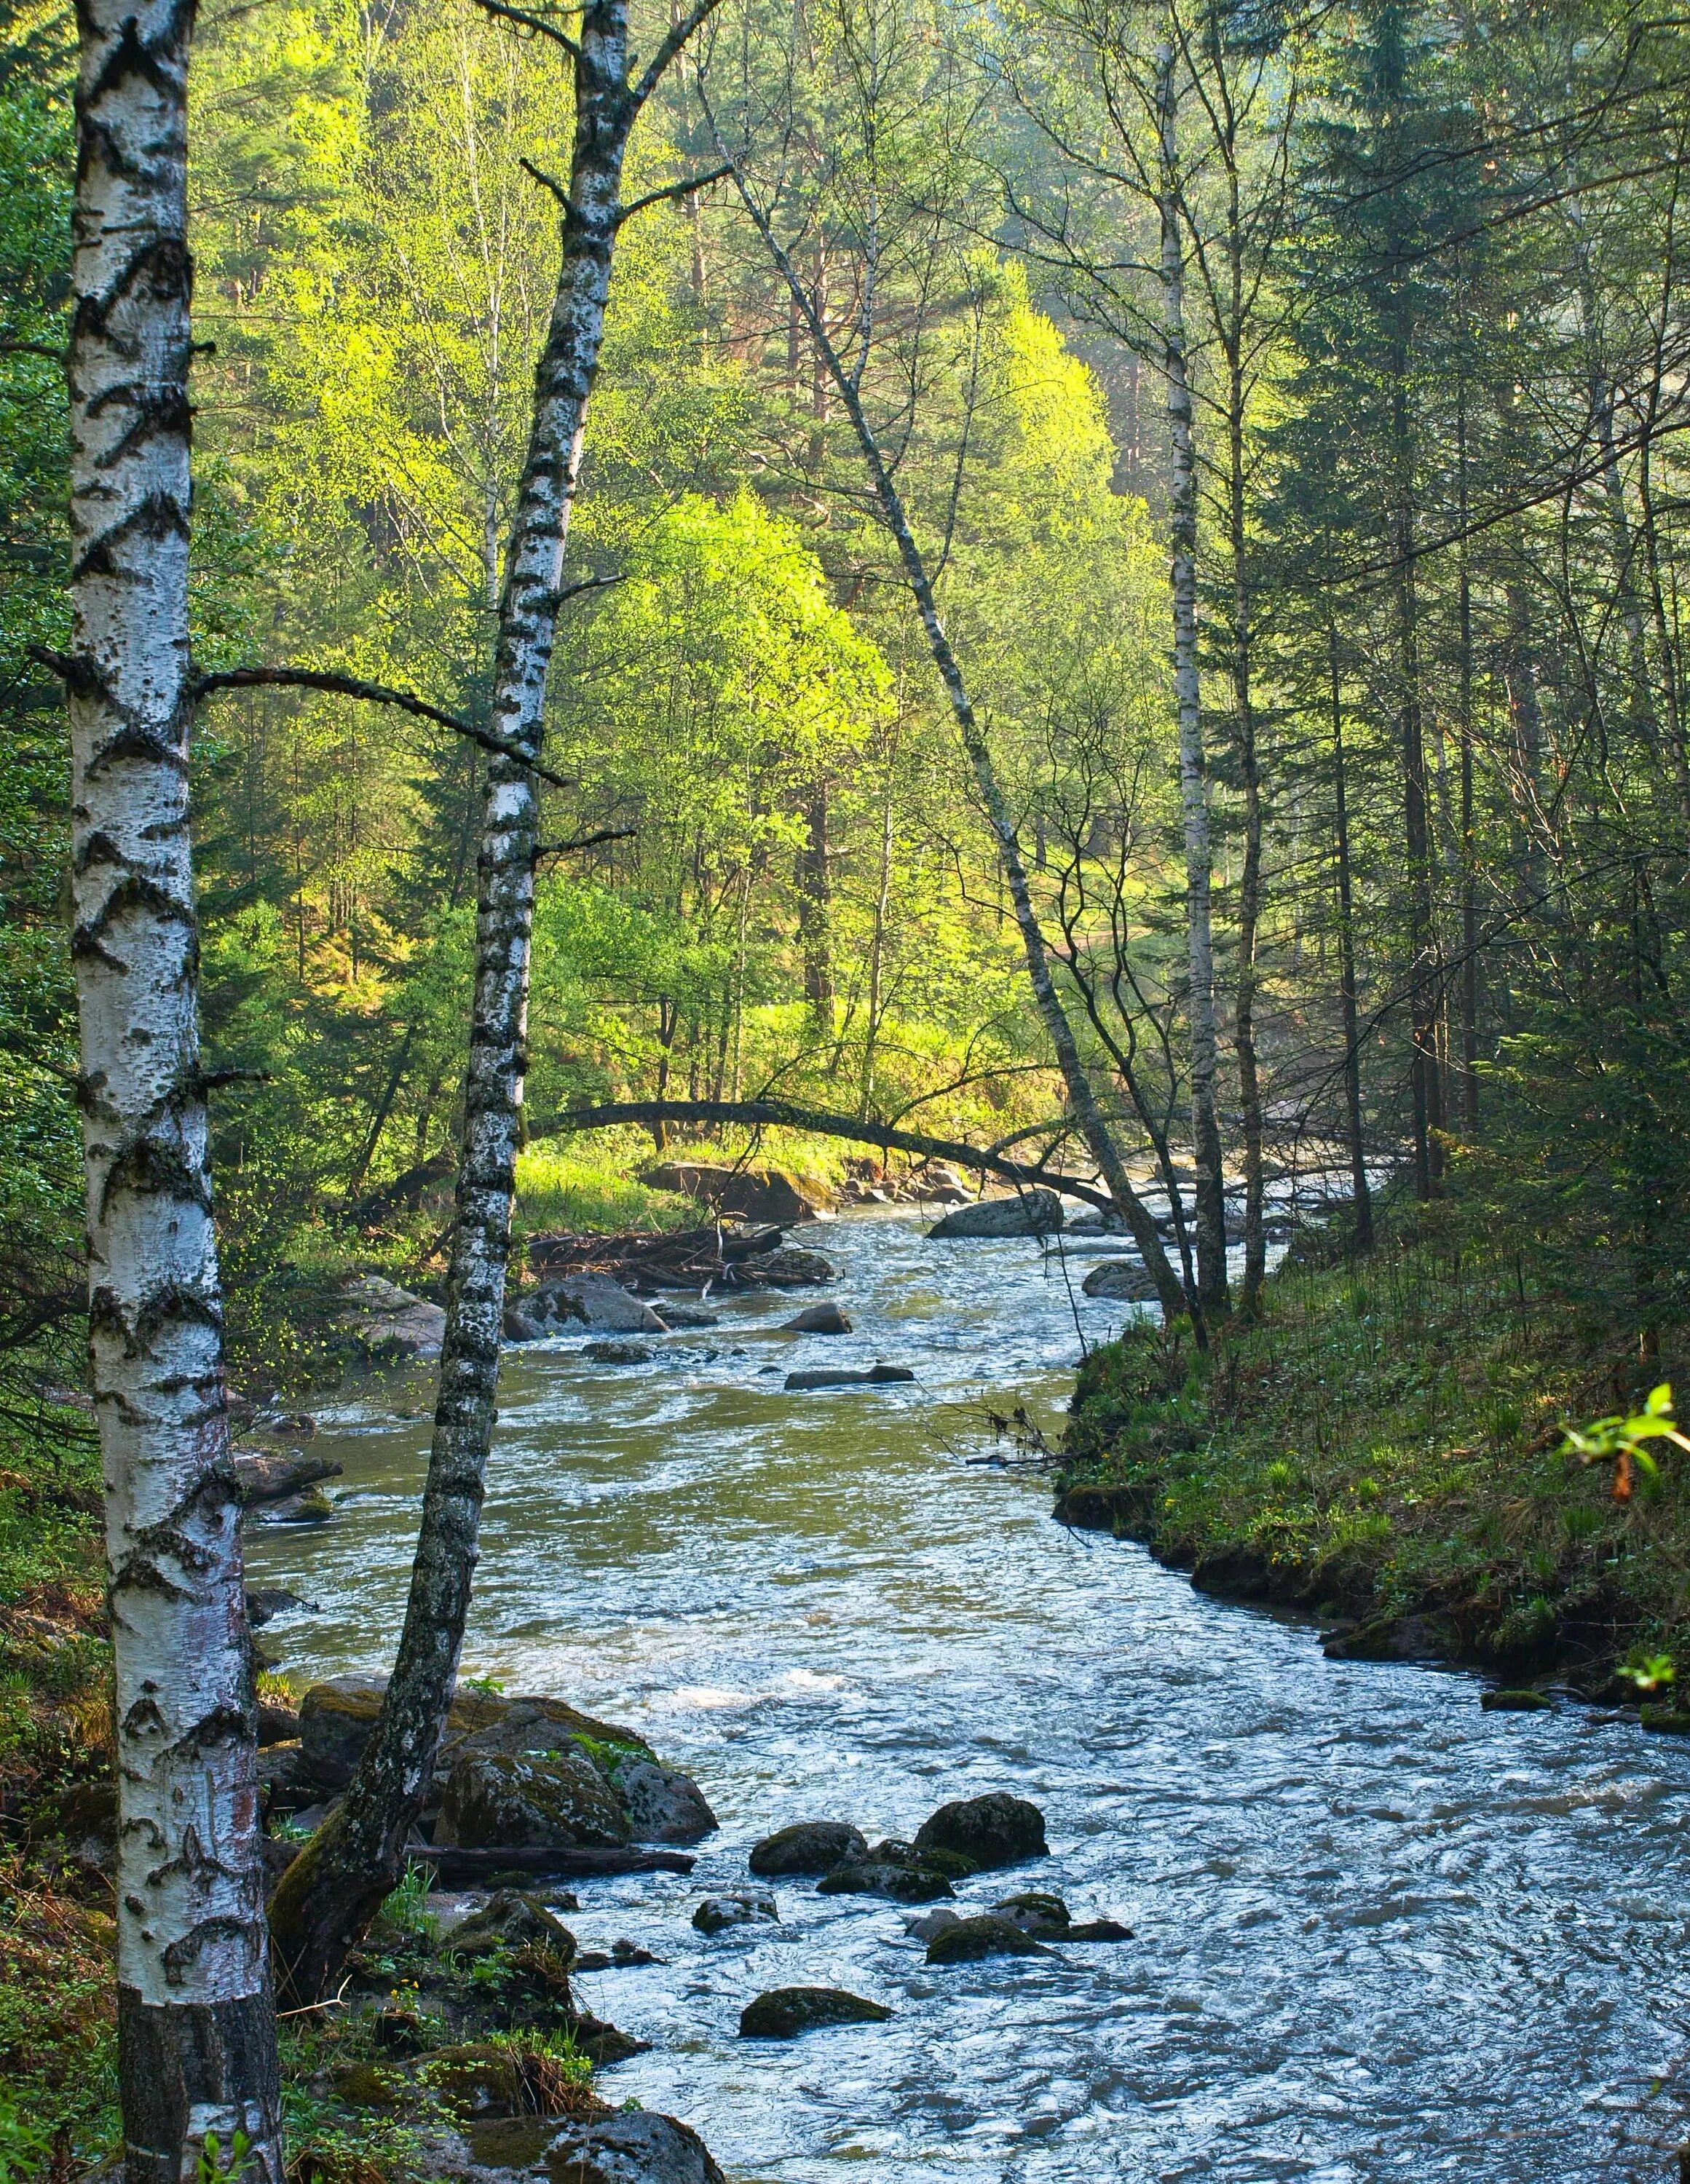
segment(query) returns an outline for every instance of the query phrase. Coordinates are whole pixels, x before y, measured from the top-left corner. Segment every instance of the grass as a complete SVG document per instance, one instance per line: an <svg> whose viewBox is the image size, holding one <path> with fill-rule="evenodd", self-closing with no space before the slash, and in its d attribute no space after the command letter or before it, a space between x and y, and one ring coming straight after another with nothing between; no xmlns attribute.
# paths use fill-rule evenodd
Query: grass
<svg viewBox="0 0 1690 2184"><path fill-rule="evenodd" d="M1290 1264L1271 1280L1261 1323L1226 1330L1206 1358L1146 1328L1094 1353L1083 1368L1064 1441L1061 1486L1071 1514L1139 1538L1202 1585L1298 1604L1320 1617L1374 1625L1380 1639L1403 1617L1424 1617L1440 1649L1521 1674L1559 1668L1594 1689L1609 1686L1617 1663L1690 1651L1690 1461L1665 1451L1659 1476L1618 1503L1609 1468L1584 1467L1565 1451L1565 1425L1629 1404L1690 1355L1642 1358L1618 1325L1536 1283L1528 1260L1450 1228L1391 1235L1368 1260L1330 1265Z"/></svg>
<svg viewBox="0 0 1690 2184"><path fill-rule="evenodd" d="M550 1139L526 1149L517 1162L518 1226L524 1235L557 1231L581 1234L667 1230L692 1225L708 1216L696 1201L680 1194L651 1190L636 1180L638 1173L660 1162L778 1169L834 1190L845 1178L848 1161L873 1154L873 1149L839 1139L817 1138L788 1131L728 1129L715 1139L674 1139L659 1154L648 1131L629 1128Z"/></svg>

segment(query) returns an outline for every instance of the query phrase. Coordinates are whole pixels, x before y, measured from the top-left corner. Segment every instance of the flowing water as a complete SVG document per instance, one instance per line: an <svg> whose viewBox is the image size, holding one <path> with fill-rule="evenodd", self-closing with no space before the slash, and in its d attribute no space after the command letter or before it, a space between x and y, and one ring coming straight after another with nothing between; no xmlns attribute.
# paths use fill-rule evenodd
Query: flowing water
<svg viewBox="0 0 1690 2184"><path fill-rule="evenodd" d="M605 2076L605 2090L688 2118L734 2178L826 2184L858 2178L1026 2184L1188 2179L1554 2184L1665 2177L1686 2123L1690 1748L1572 1706L1531 1717L1481 1713L1475 1679L1436 1669L1326 1663L1307 1626L1198 1596L1135 1546L1057 1527L1043 1479L984 1467L987 1402L1058 1419L1079 1340L1105 1335L1124 1308L1077 1298L1079 1274L1029 1241L930 1243L913 1219L851 1217L807 1234L835 1260L856 1334L831 1340L776 1333L794 1299L728 1301L719 1329L656 1340L649 1367L592 1368L565 1341L509 1355L466 1668L630 1724L701 1781L722 1822L693 1874L586 1884L569 1923L586 1947L628 1935L666 1961L579 1978L588 2003L653 2047ZM779 1886L780 1925L704 1939L689 1924L703 1892L744 1883L750 1841L789 1820L826 1816L904 1836L940 1801L998 1787L1035 1799L1048 1816L1049 1862L961 1886L969 1904L1033 1886L1135 1928L1134 1942L930 1971L895 1905ZM274 1627L293 1673L372 1666L390 1649L401 1613L427 1441L427 1380L327 1415L316 1446L345 1462L341 1508L321 1530L254 1528L254 1581L293 1583L321 1607ZM819 2031L793 2045L738 2041L739 2010L762 1988L838 1984L891 2005L890 2023ZM785 1394L789 1368L882 1358L913 1366L913 1386Z"/></svg>

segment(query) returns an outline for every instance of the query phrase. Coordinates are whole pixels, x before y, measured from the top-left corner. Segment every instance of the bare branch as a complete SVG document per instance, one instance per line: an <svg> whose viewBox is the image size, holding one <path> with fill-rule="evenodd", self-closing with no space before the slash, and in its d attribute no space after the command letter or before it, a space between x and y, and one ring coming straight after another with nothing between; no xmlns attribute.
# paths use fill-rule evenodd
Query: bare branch
<svg viewBox="0 0 1690 2184"><path fill-rule="evenodd" d="M643 106L672 64L693 36L715 10L720 0L697 0L689 12L668 31L633 92L635 106Z"/></svg>
<svg viewBox="0 0 1690 2184"><path fill-rule="evenodd" d="M621 226L639 212L661 202L682 198L694 194L710 185L729 176L734 171L731 164L723 164L702 175L689 177L648 193L621 209L617 214L617 225Z"/></svg>
<svg viewBox="0 0 1690 2184"><path fill-rule="evenodd" d="M493 754L505 758L554 786L569 788L576 785L570 780L547 769L522 747L432 705L410 693L332 671L287 667L259 667L198 674L189 687L193 700L227 689L271 687L315 689L376 705L391 705L455 732Z"/></svg>
<svg viewBox="0 0 1690 2184"><path fill-rule="evenodd" d="M550 844L537 844L533 853L533 860L537 865L542 859L577 853L602 844L635 838L639 829L632 827L600 830L573 839Z"/></svg>
<svg viewBox="0 0 1690 2184"><path fill-rule="evenodd" d="M580 50L577 42L550 19L506 3L506 0L476 0L476 3L491 15L549 38L561 47L573 61L578 61Z"/></svg>

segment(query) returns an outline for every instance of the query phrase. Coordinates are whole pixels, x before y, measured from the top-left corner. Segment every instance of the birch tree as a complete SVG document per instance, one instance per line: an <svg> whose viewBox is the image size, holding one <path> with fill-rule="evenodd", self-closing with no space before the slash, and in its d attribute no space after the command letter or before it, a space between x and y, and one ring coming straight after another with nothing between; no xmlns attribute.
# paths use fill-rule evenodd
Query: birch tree
<svg viewBox="0 0 1690 2184"><path fill-rule="evenodd" d="M933 563L918 538L898 481L900 451L910 440L938 315L938 298L963 270L953 259L949 217L923 187L900 187L912 119L964 138L967 124L943 112L944 86L920 81L929 49L922 24L881 0L832 6L813 41L825 61L811 58L809 24L773 70L778 87L765 108L748 72L733 142L724 133L706 69L700 83L715 155L727 164L743 208L834 391L868 479L871 504L894 549L993 837L1035 1003L1066 1090L1070 1117L1150 1273L1166 1315L1191 1312L1199 1340L1203 1340L1199 1301L1187 1296L1169 1261L1153 1217L1133 1185L1089 1074L1054 975L1017 827L981 717L940 612ZM903 353L889 365L895 382L890 435L870 413L873 390L894 346L887 327L896 309ZM813 98L831 109L834 137L806 173L802 113ZM840 325L828 312L827 287L849 254L856 308ZM953 179L934 172L923 185L936 184L941 205ZM804 264L828 270L806 276ZM806 85L811 70L827 78Z"/></svg>
<svg viewBox="0 0 1690 2184"><path fill-rule="evenodd" d="M627 0L592 0L578 13L533 13L483 0L488 11L556 46L573 73L575 130L567 182L536 176L558 198L562 216L560 272L547 337L536 369L532 425L505 560L489 716L496 744L482 800L474 987L438 1394L416 1557L394 1669L371 1739L343 1801L282 1878L271 1912L276 1948L288 1992L303 2003L318 1997L401 1870L404 1842L426 1798L453 1691L477 1558L479 1519L493 1429L524 1084L535 867L540 847L538 766L570 520L578 483L588 406L598 369L616 232L630 214L674 189L623 205L622 177L632 130L651 92L717 0L702 0L667 32L643 71L631 47Z"/></svg>
<svg viewBox="0 0 1690 2184"><path fill-rule="evenodd" d="M283 2170L237 1484L229 1451L220 1279L207 1158L206 1080L198 1056L197 922L187 798L192 687L188 618L192 267L187 243L186 102L192 4L89 0L81 7L70 350L73 638L58 667L68 688L72 752L72 942L80 1011L92 1377L104 1472L119 1808L115 1902L120 2053L126 2172L131 2184L173 2184L237 2150L249 2176L281 2184Z"/></svg>

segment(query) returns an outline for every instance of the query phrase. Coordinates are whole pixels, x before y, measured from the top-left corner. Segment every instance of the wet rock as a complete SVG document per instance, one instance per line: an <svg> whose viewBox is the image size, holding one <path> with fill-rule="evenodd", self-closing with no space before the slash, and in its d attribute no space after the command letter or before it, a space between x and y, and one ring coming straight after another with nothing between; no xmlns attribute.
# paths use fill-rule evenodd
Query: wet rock
<svg viewBox="0 0 1690 2184"><path fill-rule="evenodd" d="M990 1908L1036 1938L1055 1940L1068 1937L1072 1921L1066 1903L1055 1895L1029 1891L998 1900Z"/></svg>
<svg viewBox="0 0 1690 2184"><path fill-rule="evenodd" d="M566 2120L549 2138L541 2155L521 2174L533 2176L538 2184L727 2184L727 2180L697 2134L679 2120L651 2110L616 2111L607 2115Z"/></svg>
<svg viewBox="0 0 1690 2184"><path fill-rule="evenodd" d="M689 1843L715 1831L719 1824L704 1794L691 1779L651 1759L630 1756L612 1768L610 1780L624 1804L636 1840L651 1843Z"/></svg>
<svg viewBox="0 0 1690 2184"><path fill-rule="evenodd" d="M311 1487L302 1493L265 1503L259 1513L259 1521L266 1524L279 1525L290 1524L318 1525L331 1520L335 1505L319 1487Z"/></svg>
<svg viewBox="0 0 1690 2184"><path fill-rule="evenodd" d="M742 1219L788 1227L812 1219L832 1205L830 1194L821 1185L776 1168L753 1170L709 1166L689 1162L663 1162L639 1170L637 1179L650 1189L682 1193Z"/></svg>
<svg viewBox="0 0 1690 2184"><path fill-rule="evenodd" d="M922 1848L900 1839L886 1839L867 1848L864 1863L898 1866L912 1871L934 1871L951 1880L970 1877L981 1869L977 1861L968 1856L935 1847Z"/></svg>
<svg viewBox="0 0 1690 2184"><path fill-rule="evenodd" d="M905 1931L912 1937L924 1943L932 1941L936 1936L958 1922L963 1914L941 1906L905 1922Z"/></svg>
<svg viewBox="0 0 1690 2184"><path fill-rule="evenodd" d="M868 1368L821 1368L790 1373L784 1378L784 1389L795 1391L854 1385L877 1386L913 1382L915 1375L912 1368L878 1362Z"/></svg>
<svg viewBox="0 0 1690 2184"><path fill-rule="evenodd" d="M1052 1514L1057 1522L1079 1529L1120 1533L1146 1518L1152 1492L1140 1483L1110 1486L1082 1482L1059 1493Z"/></svg>
<svg viewBox="0 0 1690 2184"><path fill-rule="evenodd" d="M578 1324L596 1334L666 1333L665 1323L656 1312L607 1275L589 1271L568 1275L527 1292L516 1301L520 1309L538 1323L550 1329Z"/></svg>
<svg viewBox="0 0 1690 2184"><path fill-rule="evenodd" d="M697 1931L711 1936L731 1928L750 1925L780 1923L775 1897L761 1892L736 1891L706 1897L695 1908L691 1923Z"/></svg>
<svg viewBox="0 0 1690 2184"><path fill-rule="evenodd" d="M515 1890L500 1890L452 1927L440 1944L441 1953L475 1958L498 1951L533 1947L547 1949L566 1967L577 1959L576 1938L538 1897Z"/></svg>
<svg viewBox="0 0 1690 2184"><path fill-rule="evenodd" d="M247 1618L249 1626L254 1629L264 1627L276 1616L300 1610L314 1613L319 1612L315 1605L286 1587L248 1588L246 1594Z"/></svg>
<svg viewBox="0 0 1690 2184"><path fill-rule="evenodd" d="M296 1450L237 1451L231 1457L240 1500L244 1507L271 1505L298 1496L322 1480L343 1475L343 1466L333 1460ZM275 1589L289 1604L304 1605L296 1596ZM281 1611L279 1603L271 1613Z"/></svg>
<svg viewBox="0 0 1690 2184"><path fill-rule="evenodd" d="M1063 1229L1065 1212L1055 1191L1036 1188L1012 1196L985 1200L957 1208L934 1224L928 1233L929 1238L944 1240L1008 1238L1044 1234Z"/></svg>
<svg viewBox="0 0 1690 2184"><path fill-rule="evenodd" d="M547 1331L544 1324L516 1304L506 1306L503 1319L503 1332L506 1342L527 1343L543 1339Z"/></svg>
<svg viewBox="0 0 1690 2184"><path fill-rule="evenodd" d="M639 1365L652 1362L654 1353L644 1346L623 1340L602 1340L586 1344L580 1353L584 1359L597 1364L615 1366Z"/></svg>
<svg viewBox="0 0 1690 2184"><path fill-rule="evenodd" d="M1118 1235L1129 1233L1125 1222L1118 1212L1093 1208L1066 1222L1066 1234L1080 1235L1100 1234Z"/></svg>
<svg viewBox="0 0 1690 2184"><path fill-rule="evenodd" d="M720 1315L698 1304L666 1296L657 1310L659 1316L670 1330L712 1328L720 1324Z"/></svg>
<svg viewBox="0 0 1690 2184"><path fill-rule="evenodd" d="M416 1359L434 1359L440 1355L445 1325L445 1311L382 1277L372 1274L357 1278L343 1286L337 1325L349 1346L371 1364L390 1364Z"/></svg>
<svg viewBox="0 0 1690 2184"><path fill-rule="evenodd" d="M736 1263L735 1274L746 1286L795 1287L819 1285L836 1279L836 1269L821 1253L789 1247L751 1256Z"/></svg>
<svg viewBox="0 0 1690 2184"><path fill-rule="evenodd" d="M1541 1692L1528 1689L1502 1689L1487 1691L1481 1695L1481 1710L1514 1713L1530 1713L1553 1710L1553 1701Z"/></svg>
<svg viewBox="0 0 1690 2184"><path fill-rule="evenodd" d="M1154 1280L1139 1260L1123 1257L1103 1261L1087 1273L1081 1284L1083 1293L1089 1297L1131 1301L1155 1301L1158 1295Z"/></svg>
<svg viewBox="0 0 1690 2184"><path fill-rule="evenodd" d="M779 1331L825 1334L848 1334L853 1331L851 1319L836 1303L828 1302L806 1309L782 1324Z"/></svg>
<svg viewBox="0 0 1690 2184"><path fill-rule="evenodd" d="M931 1938L927 1949L927 1963L937 1965L977 1960L994 1954L1045 1955L1055 1953L1011 1919L992 1914L960 1919Z"/></svg>
<svg viewBox="0 0 1690 2184"><path fill-rule="evenodd" d="M896 1903L920 1903L955 1896L950 1880L934 1869L865 1860L845 1864L833 1869L820 1880L817 1892L824 1894L864 1894L884 1897Z"/></svg>
<svg viewBox="0 0 1690 2184"><path fill-rule="evenodd" d="M519 1754L580 1750L574 1740L583 1737L625 1756L655 1757L633 1730L600 1720L551 1697L480 1692L460 1686L452 1702L436 1768L436 1786L443 1782L456 1758L469 1751ZM326 1789L339 1790L349 1782L375 1724L386 1685L386 1675L332 1678L309 1688L300 1703L300 1730L305 1765L313 1778Z"/></svg>
<svg viewBox="0 0 1690 2184"><path fill-rule="evenodd" d="M752 1847L748 1861L750 1872L762 1878L785 1875L822 1875L845 1864L862 1861L868 1852L866 1840L857 1829L848 1824L831 1820L795 1823L761 1839Z"/></svg>
<svg viewBox="0 0 1690 2184"><path fill-rule="evenodd" d="M888 2020L893 2014L888 2008L845 1991L828 1987L798 1986L768 1991L758 1996L742 2010L739 2026L741 2037L789 2039L817 2027L856 2023L876 2023Z"/></svg>
<svg viewBox="0 0 1690 2184"><path fill-rule="evenodd" d="M470 1752L457 1758L451 1769L432 1838L437 1845L469 1849L616 1847L628 1843L632 1830L619 1800L598 1769L584 1756L571 1752L543 1758Z"/></svg>
<svg viewBox="0 0 1690 2184"><path fill-rule="evenodd" d="M257 1743L260 1748L297 1744L298 1735L298 1715L295 1709L262 1700L257 1706Z"/></svg>
<svg viewBox="0 0 1690 2184"><path fill-rule="evenodd" d="M1134 1930L1115 1920L1107 1918L1090 1921L1071 1923L1063 1938L1071 1942L1120 1942L1134 1939Z"/></svg>
<svg viewBox="0 0 1690 2184"><path fill-rule="evenodd" d="M1048 1855L1043 1815L1030 1802L998 1792L948 1803L934 1813L918 1831L914 1842L917 1850L948 1850L973 1859L981 1869L991 1869Z"/></svg>

